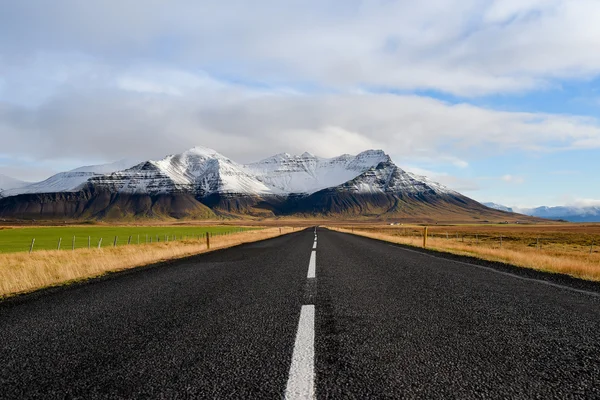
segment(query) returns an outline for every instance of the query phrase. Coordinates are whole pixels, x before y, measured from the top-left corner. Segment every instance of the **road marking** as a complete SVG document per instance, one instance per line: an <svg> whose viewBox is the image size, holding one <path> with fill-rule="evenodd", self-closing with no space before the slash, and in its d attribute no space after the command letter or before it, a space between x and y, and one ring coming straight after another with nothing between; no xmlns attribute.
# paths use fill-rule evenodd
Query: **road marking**
<svg viewBox="0 0 600 400"><path fill-rule="evenodd" d="M313 244L313 249L316 249L317 247L317 243L315 239L315 242Z"/></svg>
<svg viewBox="0 0 600 400"><path fill-rule="evenodd" d="M600 293L579 289L542 280L533 278L529 278L517 275L509 272L501 271L491 267L488 267L466 262L444 258L414 250L389 244L388 246L402 250L445 261L474 267L507 276L525 281L534 282L570 291L595 297L600 297Z"/></svg>
<svg viewBox="0 0 600 400"><path fill-rule="evenodd" d="M307 278L315 278L316 276L316 252L314 251L312 251L309 263L309 266Z"/></svg>
<svg viewBox="0 0 600 400"><path fill-rule="evenodd" d="M314 329L315 309L315 305L302 305L297 332L285 395L285 400L308 399L315 399L314 376Z"/></svg>

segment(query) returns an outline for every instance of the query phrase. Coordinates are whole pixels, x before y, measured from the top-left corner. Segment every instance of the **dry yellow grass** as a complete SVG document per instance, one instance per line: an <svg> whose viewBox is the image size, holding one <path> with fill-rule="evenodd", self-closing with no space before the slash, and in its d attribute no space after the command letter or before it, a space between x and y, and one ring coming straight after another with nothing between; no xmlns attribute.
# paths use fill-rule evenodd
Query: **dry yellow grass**
<svg viewBox="0 0 600 400"><path fill-rule="evenodd" d="M477 242L470 238L468 242L457 241L452 238L428 237L427 248L438 251L475 257L490 261L496 261L527 268L548 272L566 274L577 278L600 282L600 255L596 252L590 253L583 248L576 251L566 246L554 246L540 249L522 244L518 242L504 242L501 249L498 242ZM330 228L340 231L415 247L423 247L423 238L416 236L402 236L394 235L384 229L379 230L354 228L353 230L341 228Z"/></svg>
<svg viewBox="0 0 600 400"><path fill-rule="evenodd" d="M54 250L29 253L16 253L0 254L0 297L5 297L16 294L32 291L37 289L100 276L106 273L118 271L164 261L171 260L246 243L272 238L280 235L280 228L270 228L266 229L247 231L225 236L212 237L209 251L204 240L193 240L136 245L97 249L80 249L73 251L60 251ZM292 233L292 228L281 228L281 234Z"/></svg>

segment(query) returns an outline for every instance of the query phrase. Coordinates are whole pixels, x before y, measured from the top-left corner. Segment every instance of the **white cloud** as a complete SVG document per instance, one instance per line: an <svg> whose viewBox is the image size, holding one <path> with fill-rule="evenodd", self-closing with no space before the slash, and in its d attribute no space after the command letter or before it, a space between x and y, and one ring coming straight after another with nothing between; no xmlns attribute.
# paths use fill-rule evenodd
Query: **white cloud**
<svg viewBox="0 0 600 400"><path fill-rule="evenodd" d="M447 173L423 168L416 166L410 165L404 167L406 171L422 176L425 176L454 190L461 192L475 192L481 189L481 187L477 179L464 178L455 176Z"/></svg>
<svg viewBox="0 0 600 400"><path fill-rule="evenodd" d="M69 85L37 106L21 106L0 102L0 135L3 140L2 153L57 160L89 158L113 160L130 157L158 157L197 145L210 146L235 159L251 161L280 152L300 153L307 151L324 156L358 152L368 148L383 148L403 165L433 163L468 169L470 162L486 157L514 152L545 152L571 150L585 143L587 148L600 148L600 127L597 119L560 115L498 111L466 104L454 105L422 96L343 92L332 94L299 94L276 88L269 91L231 84L207 75L180 71L129 66L122 71L113 69L109 75L104 68L97 74L104 77L104 84L97 82L90 88ZM514 183L522 182L522 178L509 176L504 179Z"/></svg>
<svg viewBox="0 0 600 400"><path fill-rule="evenodd" d="M501 180L508 183L521 184L525 182L525 180L523 177L506 174L501 177Z"/></svg>
<svg viewBox="0 0 600 400"><path fill-rule="evenodd" d="M203 68L241 79L273 84L307 82L326 87L355 88L376 86L400 89L433 89L468 96L504 92L520 92L554 85L556 79L587 79L600 73L600 53L589 50L597 47L600 30L597 17L600 13L600 2L593 0L433 0L421 3L407 0L397 1L322 2L317 0L280 2L273 0L212 2L185 0L169 1L122 1L82 2L74 0L5 2L0 7L0 54L5 54L12 63L42 51L68 51L84 53L112 64L128 64L131 59L159 63L167 61L190 68Z"/></svg>

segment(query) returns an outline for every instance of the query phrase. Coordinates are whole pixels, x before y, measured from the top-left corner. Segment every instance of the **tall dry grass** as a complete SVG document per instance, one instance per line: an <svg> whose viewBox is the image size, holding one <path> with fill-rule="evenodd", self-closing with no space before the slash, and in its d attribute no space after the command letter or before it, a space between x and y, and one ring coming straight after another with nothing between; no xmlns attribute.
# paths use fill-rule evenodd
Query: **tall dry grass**
<svg viewBox="0 0 600 400"><path fill-rule="evenodd" d="M246 231L229 235L211 237L209 251L204 240L187 240L96 249L78 249L74 251L59 251L55 250L37 251L30 254L26 253L16 253L0 254L0 298L37 289L100 276L106 273L118 271L164 261L176 259L242 244L272 238L280 235L280 228L270 228L266 229ZM292 228L281 228L281 234L292 233Z"/></svg>
<svg viewBox="0 0 600 400"><path fill-rule="evenodd" d="M494 244L456 241L452 238L448 239L428 237L427 244L428 249L460 255L470 256L490 261L495 261L546 272L566 274L577 278L594 281L600 281L600 254L596 253L590 254L586 251L573 252L565 248L554 248L540 249L508 242L500 248L499 243ZM423 247L423 237L408 236L410 237L392 235L376 231L363 230L359 228L350 229L338 228L330 228L335 230L358 235L416 247Z"/></svg>

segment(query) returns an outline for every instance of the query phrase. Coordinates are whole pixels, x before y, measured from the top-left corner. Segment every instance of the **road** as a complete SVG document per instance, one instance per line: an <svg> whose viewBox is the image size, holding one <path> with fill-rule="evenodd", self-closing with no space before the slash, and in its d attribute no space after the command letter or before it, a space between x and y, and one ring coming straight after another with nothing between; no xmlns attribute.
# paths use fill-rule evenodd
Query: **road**
<svg viewBox="0 0 600 400"><path fill-rule="evenodd" d="M133 270L88 283L24 296L0 303L0 398L20 399L33 398L188 398L269 399L314 397L318 399L415 398L600 398L600 292L543 281L407 249L382 242L318 228L316 236L312 228L270 240L188 258L166 265Z"/></svg>

